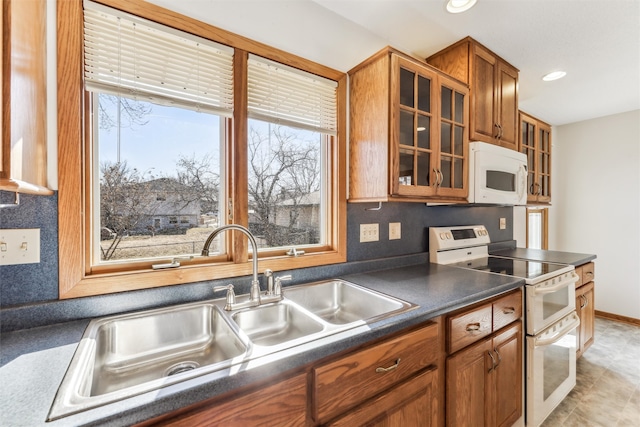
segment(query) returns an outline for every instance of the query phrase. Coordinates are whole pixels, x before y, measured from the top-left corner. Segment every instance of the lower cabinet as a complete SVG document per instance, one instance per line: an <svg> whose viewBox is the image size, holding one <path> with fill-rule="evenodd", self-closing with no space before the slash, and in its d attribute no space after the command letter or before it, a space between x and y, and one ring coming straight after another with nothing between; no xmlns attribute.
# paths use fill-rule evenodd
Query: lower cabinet
<svg viewBox="0 0 640 427"><path fill-rule="evenodd" d="M373 399L327 425L336 427L341 426L348 427L365 425L371 427L419 426L423 427L438 426L438 411L436 405L438 394L437 369L434 368L423 372Z"/></svg>
<svg viewBox="0 0 640 427"><path fill-rule="evenodd" d="M495 325L500 325L504 322L495 322L496 318L503 319L503 312L521 313L521 290L494 301L449 317L449 327L448 334L450 354L446 361L446 407L445 414L447 426L511 426L523 415L523 341L522 322L519 317L500 329L482 328L483 322L490 324L493 318ZM460 350L452 340L465 332L470 340L475 336L475 340ZM463 318L468 319L469 324L463 325L458 321Z"/></svg>
<svg viewBox="0 0 640 427"><path fill-rule="evenodd" d="M593 281L595 277L594 266L594 262L581 265L575 269L580 279L576 283L576 311L580 319L580 325L577 329L577 340L576 351L578 359L593 343L595 336L595 306L594 302L595 289L595 285Z"/></svg>
<svg viewBox="0 0 640 427"><path fill-rule="evenodd" d="M510 426L522 415L522 326L519 320L514 325L459 352L447 359L446 368L447 373L446 388L446 417L448 426Z"/></svg>
<svg viewBox="0 0 640 427"><path fill-rule="evenodd" d="M324 425L358 425L363 424L385 425L386 420L408 417L417 421L415 425L429 425L437 419L437 397L439 388L436 384L437 375L442 353L441 341L439 332L440 322L436 321L417 329L367 347L317 366L312 369L312 414L314 422Z"/></svg>
<svg viewBox="0 0 640 427"><path fill-rule="evenodd" d="M182 410L164 417L141 424L138 426L177 426L202 427L206 426L245 427L258 425L267 427L274 426L304 426L307 422L307 374L300 374L295 376L242 395L233 397L219 404L213 403L209 404L205 402L196 406L192 409Z"/></svg>

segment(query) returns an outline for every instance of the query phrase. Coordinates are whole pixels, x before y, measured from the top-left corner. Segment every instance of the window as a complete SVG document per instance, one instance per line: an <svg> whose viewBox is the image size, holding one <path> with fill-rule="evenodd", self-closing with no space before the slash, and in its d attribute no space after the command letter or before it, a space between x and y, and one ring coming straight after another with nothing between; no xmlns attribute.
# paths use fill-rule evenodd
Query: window
<svg viewBox="0 0 640 427"><path fill-rule="evenodd" d="M534 249L548 249L548 208L526 208L527 220L526 227L527 239L527 247Z"/></svg>
<svg viewBox="0 0 640 427"><path fill-rule="evenodd" d="M251 54L248 59L248 96L249 134L247 143L248 155L248 194L249 228L256 235L259 245L266 248L289 247L301 245L323 245L327 243L326 205L331 196L329 148L334 142L337 108L336 101L336 83Z"/></svg>
<svg viewBox="0 0 640 427"><path fill-rule="evenodd" d="M339 135L344 133L345 75L224 32L176 14L169 18L141 0L133 0L122 7L145 15L146 19L89 2L58 2L59 44L66 47L59 56L59 123L66 122L59 132L60 149L68 152L59 158L62 175L59 197L60 224L60 298L66 298L250 274L249 256L260 256L261 270L305 267L345 261L345 147ZM213 229L229 222L247 226L259 237L259 254L250 254L245 239L240 233L225 234L215 240L211 258L199 256L204 241ZM151 269L152 265L183 255L196 255L181 272ZM83 46L74 39L73 16L85 19ZM307 255L282 261L291 246L302 247ZM80 265L70 254L84 252ZM68 167L78 160L85 168ZM289 61L305 71L281 63ZM83 86L83 94L69 89ZM63 216L62 211L82 214ZM77 72L84 68L84 78Z"/></svg>

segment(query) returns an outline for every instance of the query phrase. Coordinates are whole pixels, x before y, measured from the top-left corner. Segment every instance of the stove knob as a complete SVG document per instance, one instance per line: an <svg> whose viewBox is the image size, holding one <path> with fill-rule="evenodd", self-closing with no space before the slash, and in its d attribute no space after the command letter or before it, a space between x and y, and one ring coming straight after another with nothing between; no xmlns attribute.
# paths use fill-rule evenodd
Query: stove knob
<svg viewBox="0 0 640 427"><path fill-rule="evenodd" d="M452 237L451 233L447 232L446 234L446 238L449 239L453 238Z"/></svg>
<svg viewBox="0 0 640 427"><path fill-rule="evenodd" d="M446 235L443 231L441 234L440 232L440 236L441 240L445 240L446 239Z"/></svg>

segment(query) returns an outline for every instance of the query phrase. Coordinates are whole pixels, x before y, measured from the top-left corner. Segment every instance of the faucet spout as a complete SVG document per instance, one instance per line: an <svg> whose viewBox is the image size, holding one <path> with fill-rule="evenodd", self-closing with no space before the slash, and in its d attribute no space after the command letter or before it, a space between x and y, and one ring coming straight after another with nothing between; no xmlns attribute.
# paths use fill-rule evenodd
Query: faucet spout
<svg viewBox="0 0 640 427"><path fill-rule="evenodd" d="M252 266L253 274L250 295L250 300L253 301L260 302L260 290L258 278L258 253L256 240L252 233L248 229L243 226L235 224L228 224L220 227L216 229L209 235L204 244L201 254L203 256L208 256L211 244L216 236L222 232L228 230L236 230L241 232L247 236L252 248L253 253L252 260Z"/></svg>

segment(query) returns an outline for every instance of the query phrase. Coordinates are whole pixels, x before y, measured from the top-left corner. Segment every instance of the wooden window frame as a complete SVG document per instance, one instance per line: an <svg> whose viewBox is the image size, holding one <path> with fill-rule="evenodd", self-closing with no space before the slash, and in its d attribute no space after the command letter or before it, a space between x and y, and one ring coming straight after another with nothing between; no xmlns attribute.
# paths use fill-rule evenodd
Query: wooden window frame
<svg viewBox="0 0 640 427"><path fill-rule="evenodd" d="M540 212L542 216L542 224L541 249L545 250L548 249L548 223L549 221L548 208L545 207L533 208L526 207L526 218L525 222L526 226L526 247L529 248L529 217L530 213L535 212Z"/></svg>
<svg viewBox="0 0 640 427"><path fill-rule="evenodd" d="M248 275L252 273L246 238L239 233L227 234L227 255L198 259L174 269L152 270L150 260L123 264L116 268L91 267L89 249L86 237L90 232L87 219L91 211L90 201L85 195L86 178L90 172L89 153L85 143L87 129L84 119L89 103L83 85L82 41L83 37L83 17L82 0L57 1L58 150L59 185L58 198L59 270L59 299L66 299ZM100 3L234 48L234 115L232 120L227 120L226 133L234 136L234 142L226 147L225 160L229 168L227 172L227 191L234 203L229 210L230 218L227 223L248 225L247 156L247 86L246 67L248 52L336 81L338 102L338 133L331 152L331 218L327 232L329 244L308 252L303 257L288 257L281 251L268 250L260 252L260 268L278 271L346 262L346 112L347 78L346 74L190 18L141 0L93 0Z"/></svg>

